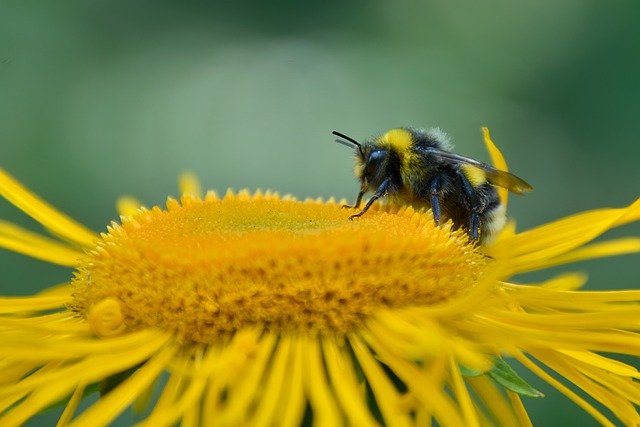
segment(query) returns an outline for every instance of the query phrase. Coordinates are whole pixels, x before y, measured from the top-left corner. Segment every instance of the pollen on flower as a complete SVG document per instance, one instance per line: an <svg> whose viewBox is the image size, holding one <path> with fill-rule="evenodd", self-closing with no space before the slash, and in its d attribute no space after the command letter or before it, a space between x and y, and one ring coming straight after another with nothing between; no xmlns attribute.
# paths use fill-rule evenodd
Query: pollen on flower
<svg viewBox="0 0 640 427"><path fill-rule="evenodd" d="M465 235L434 225L431 215L410 208L376 207L366 216L355 221L348 221L349 213L333 202L299 201L269 193L226 193L222 200L210 193L204 200L184 195L180 202L170 199L165 210L156 207L123 219L123 224L112 224L95 249L82 261L74 280L74 309L89 319L97 335L108 336L120 332L121 327L136 330L151 327L171 331L182 341L209 343L224 339L243 328L261 326L273 331L315 331L321 333L347 333L380 308L395 308L416 305L433 305L449 299L474 286L481 278L488 265L486 258L468 243Z"/></svg>

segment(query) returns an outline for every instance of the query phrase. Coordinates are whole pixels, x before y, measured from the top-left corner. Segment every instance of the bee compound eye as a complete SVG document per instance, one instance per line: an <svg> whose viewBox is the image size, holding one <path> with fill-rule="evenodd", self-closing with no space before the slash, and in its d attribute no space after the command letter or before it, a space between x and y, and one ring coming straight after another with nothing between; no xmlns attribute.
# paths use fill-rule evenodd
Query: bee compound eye
<svg viewBox="0 0 640 427"><path fill-rule="evenodd" d="M366 166L366 170L367 174L373 174L380 164L386 153L380 150L377 150L372 152L369 156L367 160Z"/></svg>

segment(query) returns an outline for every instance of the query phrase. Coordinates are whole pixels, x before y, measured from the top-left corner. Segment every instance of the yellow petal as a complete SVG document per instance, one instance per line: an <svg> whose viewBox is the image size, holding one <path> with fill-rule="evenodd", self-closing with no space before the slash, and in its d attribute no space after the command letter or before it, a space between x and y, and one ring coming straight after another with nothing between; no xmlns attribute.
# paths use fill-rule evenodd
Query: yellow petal
<svg viewBox="0 0 640 427"><path fill-rule="evenodd" d="M181 194L186 195L190 195L198 198L202 198L203 193L201 185L199 180L194 174L188 173L183 173L179 178L179 187Z"/></svg>
<svg viewBox="0 0 640 427"><path fill-rule="evenodd" d="M548 265L553 265L553 260L589 242L612 228L640 219L640 199L627 208L617 209L601 209L574 215L534 229L499 239L495 244L486 250L489 255L495 255L508 253L511 259L505 272L507 276L544 268ZM601 254L606 252L607 256L622 253L634 252L636 247L635 239L627 240L610 245L597 247ZM586 251L581 254L588 257L590 252Z"/></svg>
<svg viewBox="0 0 640 427"><path fill-rule="evenodd" d="M4 197L10 202L33 218L56 235L75 243L83 247L92 247L94 242L97 238L96 234L72 219L55 209L28 190L2 169L0 169L0 196Z"/></svg>
<svg viewBox="0 0 640 427"><path fill-rule="evenodd" d="M78 264L78 259L84 255L81 251L62 243L31 232L16 225L4 221L0 221L0 246L15 252L22 254L51 263L65 266L74 267Z"/></svg>
<svg viewBox="0 0 640 427"><path fill-rule="evenodd" d="M116 205L116 209L120 216L131 217L135 215L139 209L143 206L141 202L137 199L133 197L129 196L124 196L117 199Z"/></svg>
<svg viewBox="0 0 640 427"><path fill-rule="evenodd" d="M488 127L482 127L483 136L485 144L490 155L492 160L493 165L496 169L501 170L508 172L508 166L505 159L501 152L491 139ZM509 192L506 188L500 187L498 189L499 196L503 204L506 206L508 205L508 196Z"/></svg>

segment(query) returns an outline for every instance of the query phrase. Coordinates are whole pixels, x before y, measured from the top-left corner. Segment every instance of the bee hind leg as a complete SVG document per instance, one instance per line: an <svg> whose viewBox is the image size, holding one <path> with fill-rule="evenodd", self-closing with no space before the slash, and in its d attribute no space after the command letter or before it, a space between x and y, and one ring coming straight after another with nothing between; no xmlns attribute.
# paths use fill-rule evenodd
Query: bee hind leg
<svg viewBox="0 0 640 427"><path fill-rule="evenodd" d="M438 174L433 180L430 185L431 199L431 207L434 220L435 223L438 227L440 225L441 215L440 199L442 187L442 176Z"/></svg>
<svg viewBox="0 0 640 427"><path fill-rule="evenodd" d="M470 208L469 237L471 241L479 241L480 223L480 211L477 191L474 188L466 176L461 172L457 172L462 184L463 191L469 202Z"/></svg>
<svg viewBox="0 0 640 427"><path fill-rule="evenodd" d="M470 219L469 236L471 240L476 241L479 239L480 220L480 216L478 212L474 212L472 211L470 215Z"/></svg>

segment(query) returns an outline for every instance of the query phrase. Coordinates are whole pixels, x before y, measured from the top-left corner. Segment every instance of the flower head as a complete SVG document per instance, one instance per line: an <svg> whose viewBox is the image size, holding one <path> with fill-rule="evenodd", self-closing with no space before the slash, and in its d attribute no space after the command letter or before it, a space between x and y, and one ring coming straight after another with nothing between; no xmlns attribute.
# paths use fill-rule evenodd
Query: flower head
<svg viewBox="0 0 640 427"><path fill-rule="evenodd" d="M172 332L181 343L213 344L232 338L237 332L257 325L277 334L316 332L321 335L347 334L378 310L420 304L428 307L468 290L470 281L479 281L487 267L486 257L470 246L458 235L453 240L449 230L436 228L426 215L417 215L410 209L353 223L345 222L344 211L334 203L306 202L282 199L278 195L242 192L236 195L231 193L221 200L211 195L202 200L184 195L181 203L169 199L166 210L143 210L133 217L112 225L93 250L80 260L73 285L74 309L83 317L91 319L93 309L109 299L121 307L122 322L129 330L156 328ZM439 271L438 275L422 277L425 271Z"/></svg>
<svg viewBox="0 0 640 427"><path fill-rule="evenodd" d="M624 209L606 209L579 214L520 234L508 227L491 247L479 248L448 224L435 227L431 214L408 207L374 206L366 216L352 222L337 202L313 200L302 202L272 193L229 192L221 199L212 192L201 198L194 179L183 180L181 201L169 199L165 208L145 209L129 198L118 203L123 219L98 236L47 205L4 172L0 172L0 194L45 226L59 239L52 239L0 222L0 246L74 269L72 281L34 296L0 299L0 426L19 425L51 406L63 402L65 408L58 425L107 425L127 407L144 407L154 388L161 393L140 425L341 425L424 425L435 419L439 425L530 425L521 396L542 396L516 375L506 362L512 357L573 400L604 425L640 423L638 370L614 358L612 354L640 355L640 291L588 292L577 290L586 281L582 274L566 274L539 285L518 285L508 282L513 275L579 260L640 251L640 239L632 238L586 245L607 230L640 219L640 200ZM609 420L584 397L589 396L609 408L618 420ZM80 400L95 391L101 399L77 415ZM543 366L562 376L561 380L549 375ZM573 383L585 393L578 394L566 384ZM165 384L157 385L163 373L169 374Z"/></svg>

